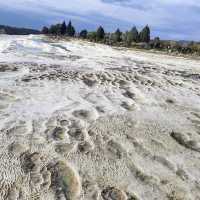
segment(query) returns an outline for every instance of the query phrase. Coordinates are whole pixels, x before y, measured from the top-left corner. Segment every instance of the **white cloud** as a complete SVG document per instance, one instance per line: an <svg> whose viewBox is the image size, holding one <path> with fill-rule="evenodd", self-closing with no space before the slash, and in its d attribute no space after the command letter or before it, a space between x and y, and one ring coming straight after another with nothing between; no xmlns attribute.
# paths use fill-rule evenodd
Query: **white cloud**
<svg viewBox="0 0 200 200"><path fill-rule="evenodd" d="M112 18L112 19L124 21L130 24L135 24L139 26L143 25L148 24L158 29L167 28L165 27L171 28L175 27L180 35L181 29L186 29L187 23L188 25L200 23L200 18L198 12L194 12L194 8L200 9L200 0L150 0L138 0L136 3L135 0L109 0L88 0L56 0L58 1L52 0L7 0L5 1L1 1L0 4L1 9L4 8L14 10L30 11L38 14L64 17L66 11L66 15L72 12L74 15L87 16L97 15L102 16L105 18Z"/></svg>
<svg viewBox="0 0 200 200"><path fill-rule="evenodd" d="M139 21L144 24L147 23L152 23L159 24L163 22L163 17L160 9L155 6L155 11L149 10L142 10L137 8L124 6L122 5L112 3L106 3L99 0L72 0L74 1L61 0L57 1L53 0L42 0L38 1L32 0L7 0L3 2L0 2L0 6L3 7L5 6L10 9L29 10L35 12L43 13L47 13L51 14L52 10L71 12L77 13L78 14L85 15L93 13L118 19L124 20L128 22ZM145 0L141 0L141 4L155 5L154 1L150 4ZM158 18L158 14L160 17Z"/></svg>

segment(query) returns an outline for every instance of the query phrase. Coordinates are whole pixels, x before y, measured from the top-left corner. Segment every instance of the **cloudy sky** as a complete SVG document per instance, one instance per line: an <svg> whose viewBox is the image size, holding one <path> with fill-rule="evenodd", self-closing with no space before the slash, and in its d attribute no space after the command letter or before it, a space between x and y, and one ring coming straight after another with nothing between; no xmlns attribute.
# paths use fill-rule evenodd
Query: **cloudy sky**
<svg viewBox="0 0 200 200"><path fill-rule="evenodd" d="M137 26L139 30L148 23L152 31L152 36L159 36L164 39L195 40L200 40L200 0L0 0L0 24L4 24L36 28L40 28L44 25L48 25L59 22L65 19L67 22L70 18L78 30L85 28L93 31L99 25L103 25L107 31L112 31L119 27L123 30L127 30L133 26Z"/></svg>

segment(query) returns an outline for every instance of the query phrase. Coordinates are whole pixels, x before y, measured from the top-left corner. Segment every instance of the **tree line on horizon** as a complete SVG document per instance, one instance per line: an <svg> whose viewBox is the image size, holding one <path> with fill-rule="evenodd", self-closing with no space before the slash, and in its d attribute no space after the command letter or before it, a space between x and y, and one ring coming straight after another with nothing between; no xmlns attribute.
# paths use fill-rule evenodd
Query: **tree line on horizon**
<svg viewBox="0 0 200 200"><path fill-rule="evenodd" d="M105 32L103 26L99 26L96 31L89 31L86 29L81 30L80 32L76 32L75 28L70 20L68 24L64 21L62 22L64 23L54 24L49 27L44 26L41 33L48 35L67 37L75 37L88 40L92 42L97 42L102 43L113 46L132 47L140 48L145 49L152 49L163 50L170 53L180 54L196 54L200 55L200 43L193 42L185 43L181 43L176 41L168 40L160 40L159 36L151 40L151 30L147 24L140 32L135 26L128 31L123 32L118 28L114 33Z"/></svg>
<svg viewBox="0 0 200 200"><path fill-rule="evenodd" d="M73 27L71 22L70 20L68 25L66 25L65 21L61 24L59 24L51 25L50 28L49 28L45 26L43 27L42 32L44 34L60 35L65 35L70 37L74 37L76 32L74 26Z"/></svg>
<svg viewBox="0 0 200 200"><path fill-rule="evenodd" d="M75 28L70 20L67 26L65 21L62 22L64 23L52 25L48 28L47 26L43 27L42 32L43 34L56 35L72 37L78 37L83 39L87 39L91 41L98 42L102 42L108 44L113 45L117 43L122 43L126 46L130 46L132 42L139 43L149 43L151 39L150 30L149 26L147 25L139 32L135 26L129 31L123 32L118 28L114 33L106 33L103 27L99 26L96 31L89 31L86 29L81 30L80 33L76 32Z"/></svg>

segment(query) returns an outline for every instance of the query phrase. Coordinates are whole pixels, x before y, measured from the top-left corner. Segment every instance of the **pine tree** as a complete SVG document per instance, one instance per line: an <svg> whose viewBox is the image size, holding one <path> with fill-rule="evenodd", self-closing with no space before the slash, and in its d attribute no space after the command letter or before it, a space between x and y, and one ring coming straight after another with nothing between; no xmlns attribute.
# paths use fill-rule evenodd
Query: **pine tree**
<svg viewBox="0 0 200 200"><path fill-rule="evenodd" d="M129 46L133 43L131 42L134 42L133 35L131 31L130 31L125 34L127 34L126 39L126 45Z"/></svg>
<svg viewBox="0 0 200 200"><path fill-rule="evenodd" d="M122 40L125 46L127 46L127 42L128 34L129 32L127 30L126 32L122 34Z"/></svg>
<svg viewBox="0 0 200 200"><path fill-rule="evenodd" d="M87 34L87 38L91 41L96 41L97 35L97 33L95 32L90 32Z"/></svg>
<svg viewBox="0 0 200 200"><path fill-rule="evenodd" d="M138 31L136 27L133 27L130 32L132 36L132 40L135 42L138 42L139 38L139 34Z"/></svg>
<svg viewBox="0 0 200 200"><path fill-rule="evenodd" d="M49 31L48 27L44 26L42 29L42 34L48 34L49 32Z"/></svg>
<svg viewBox="0 0 200 200"><path fill-rule="evenodd" d="M153 41L153 48L160 48L161 46L160 38L159 37L155 37Z"/></svg>
<svg viewBox="0 0 200 200"><path fill-rule="evenodd" d="M97 41L99 41L103 40L105 36L105 32L102 26L101 26L97 29L96 36Z"/></svg>
<svg viewBox="0 0 200 200"><path fill-rule="evenodd" d="M138 42L139 38L139 35L136 27L133 27L130 31L125 34L127 34L126 37L126 45L129 46L130 46L132 42Z"/></svg>
<svg viewBox="0 0 200 200"><path fill-rule="evenodd" d="M65 21L64 21L61 26L61 31L60 29L61 35L65 35L66 33L67 27Z"/></svg>
<svg viewBox="0 0 200 200"><path fill-rule="evenodd" d="M62 24L55 24L57 25L52 25L49 30L49 33L55 35L60 35L61 25Z"/></svg>
<svg viewBox="0 0 200 200"><path fill-rule="evenodd" d="M69 21L69 23L66 28L66 34L71 37L73 37L75 34L75 29L72 25L71 21Z"/></svg>
<svg viewBox="0 0 200 200"><path fill-rule="evenodd" d="M141 32L140 32L139 36L140 42L144 42L149 43L150 41L150 28L147 26L149 25L145 26Z"/></svg>
<svg viewBox="0 0 200 200"><path fill-rule="evenodd" d="M80 32L80 37L84 39L86 39L88 34L87 29L86 31L85 29Z"/></svg>
<svg viewBox="0 0 200 200"><path fill-rule="evenodd" d="M117 42L121 42L122 38L121 39L122 33L120 30L121 29L117 29L115 32L115 41Z"/></svg>
<svg viewBox="0 0 200 200"><path fill-rule="evenodd" d="M72 25L71 30L71 37L74 37L76 32L74 27Z"/></svg>

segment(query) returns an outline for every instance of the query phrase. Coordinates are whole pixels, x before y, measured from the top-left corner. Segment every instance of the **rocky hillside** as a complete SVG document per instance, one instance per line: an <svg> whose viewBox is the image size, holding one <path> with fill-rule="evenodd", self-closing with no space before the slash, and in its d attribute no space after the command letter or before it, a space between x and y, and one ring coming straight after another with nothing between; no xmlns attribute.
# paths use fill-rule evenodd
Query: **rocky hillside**
<svg viewBox="0 0 200 200"><path fill-rule="evenodd" d="M40 32L40 31L32 29L24 28L20 28L8 26L0 25L0 34L4 34L15 35L24 35L35 34L39 34Z"/></svg>

